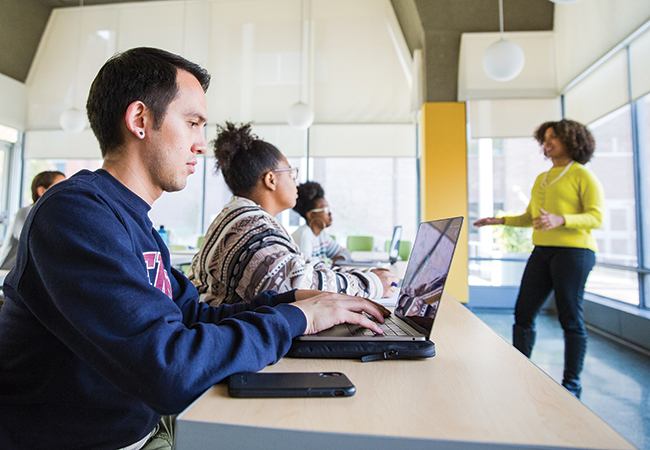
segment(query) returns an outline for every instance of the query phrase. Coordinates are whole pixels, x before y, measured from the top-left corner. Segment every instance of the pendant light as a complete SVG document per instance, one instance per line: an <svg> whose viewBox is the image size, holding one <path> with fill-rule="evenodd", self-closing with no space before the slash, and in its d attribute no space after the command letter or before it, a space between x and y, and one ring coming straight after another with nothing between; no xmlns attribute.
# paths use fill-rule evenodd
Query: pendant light
<svg viewBox="0 0 650 450"><path fill-rule="evenodd" d="M301 129L307 129L313 124L314 120L314 112L309 105L305 104L301 100L290 107L287 114L287 120L290 125L296 128Z"/></svg>
<svg viewBox="0 0 650 450"><path fill-rule="evenodd" d="M578 2L582 0L549 0L552 1L553 3L560 4L570 4Z"/></svg>
<svg viewBox="0 0 650 450"><path fill-rule="evenodd" d="M74 107L72 107L62 112L59 118L59 123L62 129L67 132L74 134L79 133L86 128L86 115L81 111Z"/></svg>
<svg viewBox="0 0 650 450"><path fill-rule="evenodd" d="M63 130L69 133L79 133L85 129L87 124L86 114L74 106L76 94L75 96L76 85L78 81L78 75L81 56L83 22L83 0L80 0L80 10L79 31L77 55L74 79L72 85L72 92L71 96L72 100L72 106L66 110L62 112L59 118L59 124Z"/></svg>
<svg viewBox="0 0 650 450"><path fill-rule="evenodd" d="M301 34L300 65L299 78L300 76L300 100L289 108L287 115L287 122L292 126L299 129L307 129L314 123L314 112L308 103L309 83L309 76L310 72L307 68L306 75L307 80L303 80L303 67L306 63L308 67L310 63L309 52L310 47L309 32L310 22L305 20L304 15L304 10L305 0L301 0ZM306 53L308 58L303 58ZM310 18L310 13L306 15Z"/></svg>
<svg viewBox="0 0 650 450"><path fill-rule="evenodd" d="M492 79L503 82L511 80L517 77L521 72L525 64L525 55L522 48L518 44L504 39L503 12L503 0L499 0L500 33L501 35L500 40L488 47L483 55L482 64L484 72Z"/></svg>

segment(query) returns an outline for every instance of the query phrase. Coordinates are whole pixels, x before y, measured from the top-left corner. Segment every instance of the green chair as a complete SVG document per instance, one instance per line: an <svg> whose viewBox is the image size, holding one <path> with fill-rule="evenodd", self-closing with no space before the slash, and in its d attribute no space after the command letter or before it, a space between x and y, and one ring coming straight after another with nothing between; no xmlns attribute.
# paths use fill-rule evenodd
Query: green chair
<svg viewBox="0 0 650 450"><path fill-rule="evenodd" d="M404 261L408 261L409 258L411 253L412 247L412 242L407 240L402 240L400 241L399 250L399 254L400 258Z"/></svg>
<svg viewBox="0 0 650 450"><path fill-rule="evenodd" d="M374 247L374 238L371 236L348 236L347 241L347 248L350 252L359 251L372 251Z"/></svg>
<svg viewBox="0 0 650 450"><path fill-rule="evenodd" d="M189 263L184 263L186 264L182 264L175 266L175 267L183 273L183 274L187 276L189 272L191 264ZM188 250L188 247L184 245L169 245L168 247L170 251L171 252Z"/></svg>
<svg viewBox="0 0 650 450"><path fill-rule="evenodd" d="M401 240L399 246L398 253L402 261L408 261L412 248L412 241ZM390 248L391 240L385 241L385 246L384 250L389 253Z"/></svg>
<svg viewBox="0 0 650 450"><path fill-rule="evenodd" d="M203 235L201 236L199 236L197 242L197 248L199 248L200 249L204 240L205 236Z"/></svg>

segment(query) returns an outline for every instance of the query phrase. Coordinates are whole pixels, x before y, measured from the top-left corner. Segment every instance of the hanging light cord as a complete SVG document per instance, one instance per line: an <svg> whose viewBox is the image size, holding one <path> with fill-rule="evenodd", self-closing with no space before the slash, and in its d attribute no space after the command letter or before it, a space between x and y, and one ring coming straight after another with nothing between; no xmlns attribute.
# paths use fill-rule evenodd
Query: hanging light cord
<svg viewBox="0 0 650 450"><path fill-rule="evenodd" d="M76 94L77 84L79 80L79 73L81 61L82 46L83 26L83 0L80 0L80 12L79 29L77 45L77 53L75 71L73 79L72 92L71 98L72 102L71 108L76 108Z"/></svg>
<svg viewBox="0 0 650 450"><path fill-rule="evenodd" d="M503 0L499 0L499 10L500 30L500 39L504 41L504 26L503 7Z"/></svg>
<svg viewBox="0 0 650 450"><path fill-rule="evenodd" d="M303 103L303 94L304 89L303 82L304 82L303 78L304 50L303 48L305 39L304 20L304 1L306 0L301 0L300 19L300 56L299 61L300 65L299 74L299 84L300 88L299 101Z"/></svg>

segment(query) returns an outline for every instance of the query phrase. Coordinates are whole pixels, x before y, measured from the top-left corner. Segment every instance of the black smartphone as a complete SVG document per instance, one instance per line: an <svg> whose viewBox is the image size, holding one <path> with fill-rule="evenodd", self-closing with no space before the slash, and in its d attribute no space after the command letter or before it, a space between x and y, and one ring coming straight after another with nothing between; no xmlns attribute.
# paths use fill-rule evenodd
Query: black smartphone
<svg viewBox="0 0 650 450"><path fill-rule="evenodd" d="M345 397L354 395L356 388L345 374L338 372L290 372L247 373L241 372L230 376L228 380L228 392L231 397L244 398L274 398L297 397Z"/></svg>

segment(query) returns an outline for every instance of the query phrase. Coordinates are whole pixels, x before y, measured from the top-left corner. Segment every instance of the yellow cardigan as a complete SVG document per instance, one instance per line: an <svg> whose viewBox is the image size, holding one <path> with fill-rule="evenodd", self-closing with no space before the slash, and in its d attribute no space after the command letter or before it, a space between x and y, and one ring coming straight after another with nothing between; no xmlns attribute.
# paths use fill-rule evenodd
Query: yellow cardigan
<svg viewBox="0 0 650 450"><path fill-rule="evenodd" d="M586 248L596 252L598 248L597 243L589 230L602 227L602 223L604 204L604 193L602 185L595 175L581 164L574 162L566 173L559 179L552 184L547 185L561 174L565 167L551 168L548 174L546 188L540 187L545 173L540 174L537 178L532 189L531 198L525 214L518 216L505 217L505 226L532 227L533 219L541 215L540 208L551 214L564 216L565 225L546 231L533 230L532 238L534 246L548 246Z"/></svg>

